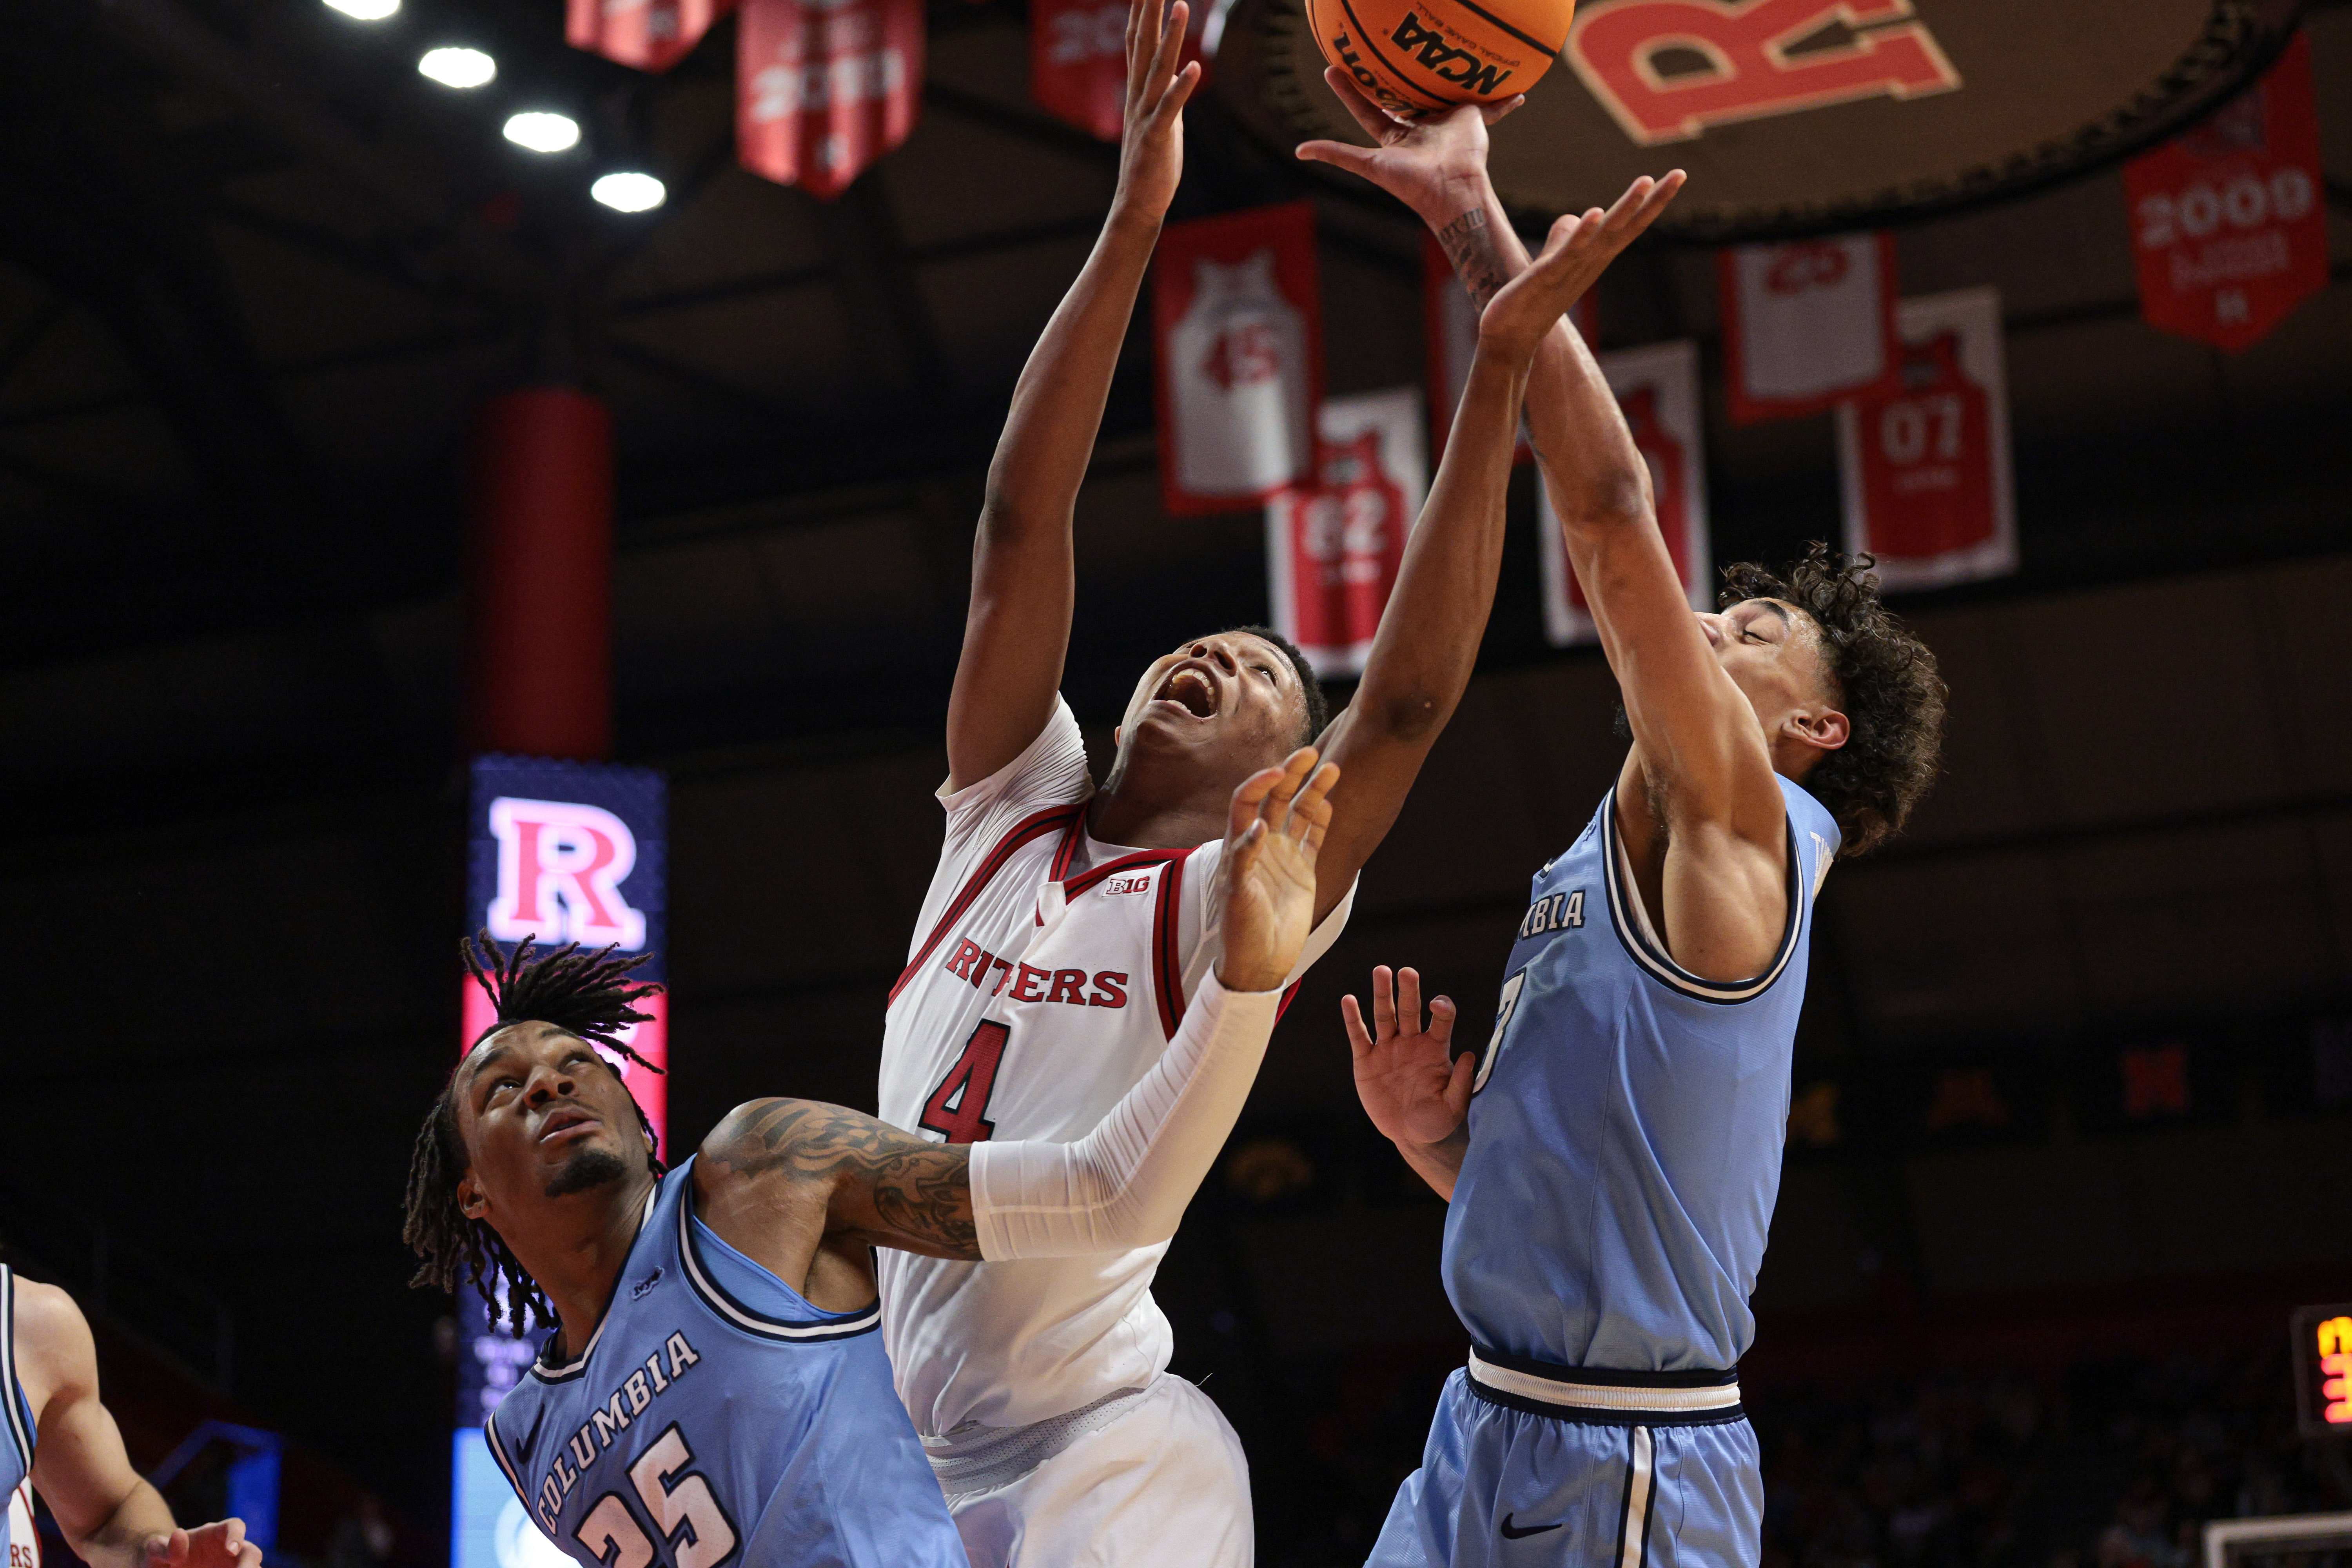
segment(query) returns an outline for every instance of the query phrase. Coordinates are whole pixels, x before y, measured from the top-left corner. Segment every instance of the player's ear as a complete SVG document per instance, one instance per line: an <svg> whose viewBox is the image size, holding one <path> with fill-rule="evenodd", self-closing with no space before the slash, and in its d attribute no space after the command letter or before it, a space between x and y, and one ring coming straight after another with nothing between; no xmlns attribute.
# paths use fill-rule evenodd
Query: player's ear
<svg viewBox="0 0 2352 1568"><path fill-rule="evenodd" d="M469 1219L481 1219L487 1212L488 1201L481 1189L474 1171L469 1169L460 1177L456 1189L457 1201L460 1213Z"/></svg>
<svg viewBox="0 0 2352 1568"><path fill-rule="evenodd" d="M1802 742L1826 752L1843 748L1850 738L1851 727L1847 716L1832 708L1812 710L1799 709L1790 713L1784 726L1787 732Z"/></svg>

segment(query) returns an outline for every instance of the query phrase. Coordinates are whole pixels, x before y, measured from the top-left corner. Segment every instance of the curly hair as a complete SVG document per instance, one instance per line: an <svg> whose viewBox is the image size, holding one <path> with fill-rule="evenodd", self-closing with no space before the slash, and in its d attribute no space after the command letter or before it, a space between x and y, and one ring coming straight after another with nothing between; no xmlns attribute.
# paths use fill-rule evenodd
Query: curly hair
<svg viewBox="0 0 2352 1568"><path fill-rule="evenodd" d="M416 1136L406 1188L403 1239L423 1261L409 1283L456 1291L461 1279L482 1292L493 1329L504 1318L518 1335L534 1316L541 1324L556 1321L551 1305L498 1233L485 1222L467 1217L458 1206L457 1185L471 1163L457 1126L455 1094L458 1073L454 1068ZM514 1023L540 1021L660 1072L619 1038L622 1028L651 1018L632 1005L664 987L625 978L651 956L614 957L613 948L584 953L576 943L533 959L529 937L509 954L485 931L460 943L460 954L468 974L491 997L497 1019L473 1044ZM657 1141L641 1105L636 1111L650 1147ZM656 1148L649 1162L656 1175L665 1170Z"/></svg>
<svg viewBox="0 0 2352 1568"><path fill-rule="evenodd" d="M1827 674L1851 730L1845 746L1825 754L1804 781L1804 787L1830 811L1842 830L1841 858L1865 854L1899 830L1937 774L1948 691L1933 653L1881 604L1874 558L1867 553L1849 556L1814 541L1802 560L1778 575L1753 563L1726 567L1719 607L1755 598L1775 598L1802 609L1821 631Z"/></svg>

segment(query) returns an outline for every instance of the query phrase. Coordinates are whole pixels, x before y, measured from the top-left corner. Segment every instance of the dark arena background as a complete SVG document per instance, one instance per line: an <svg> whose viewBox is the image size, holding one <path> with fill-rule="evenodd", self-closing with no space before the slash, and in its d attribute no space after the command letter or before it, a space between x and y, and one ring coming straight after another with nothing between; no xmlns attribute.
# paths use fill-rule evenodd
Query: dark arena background
<svg viewBox="0 0 2352 1568"><path fill-rule="evenodd" d="M270 1561L362 1568L453 1561L452 1437L495 1357L440 1294L408 1289L400 1207L411 1138L459 1042L457 939L498 884L480 752L610 763L574 823L628 822L667 966L667 1126L682 1152L740 1100L780 1092L872 1109L882 1017L939 847L943 725L987 465L1017 372L1104 220L1119 153L1032 79L1032 32L1064 17L1010 0L930 0L914 63L884 85L914 117L835 193L761 176L739 144L737 59L761 0L654 73L571 46L552 0L47 0L10 9L0 50L1 951L7 954L0 1247L82 1301L132 1458L189 1520L274 1510ZM1795 1060L1785 1171L1742 1381L1763 1447L1769 1568L2184 1568L2253 1552L2208 1524L2352 1511L2351 1309L2352 1101L2352 5L1916 0L1953 81L1757 108L1648 142L1586 56L1555 65L1496 146L1497 180L1528 227L1679 163L1695 172L1686 205L1598 286L1598 347L1693 342L1708 557L1782 563L1852 521L1840 413L1732 418L1728 248L1877 232L1902 298L1996 289L2014 542L2003 559L1890 597L1939 655L1952 692L1945 773L1906 833L1825 882ZM1600 650L1552 637L1532 468L1517 470L1499 594L1469 691L1363 884L1352 922L1280 1025L1246 1113L1159 1273L1177 1357L1244 1437L1266 1568L1360 1563L1466 1343L1437 1279L1443 1208L1366 1122L1352 1091L1337 999L1379 963L1418 965L1483 1042L1528 875L1574 837L1622 756ZM1187 125L1187 170L1170 222L1308 203L1326 394L1433 386L1423 234L1402 206L1286 152L1337 127L1293 5L1240 0ZM1181 637L1270 616L1266 506L1168 507L1147 289L1077 510L1078 606L1064 688L1101 761L1137 672ZM2218 335L2181 325L2143 187L2294 69L2316 105L2317 168L2263 187L2305 286ZM550 471L515 457L511 393L555 386L576 447ZM1818 5L1797 19L1822 51L1915 7ZM513 521L541 503L612 523L548 557ZM585 731L528 740L538 677L593 706ZM517 112L566 115L578 144L544 154L500 135ZM435 47L491 56L495 80L461 89L418 73ZM632 213L590 200L593 179L651 173L666 200ZM458 1568L542 1561L544 1543L502 1538ZM2165 209L2185 232L2234 211L2211 192ZM2343 1562L2343 1534L2287 1541L2293 1562ZM483 629L503 603L541 639Z"/></svg>

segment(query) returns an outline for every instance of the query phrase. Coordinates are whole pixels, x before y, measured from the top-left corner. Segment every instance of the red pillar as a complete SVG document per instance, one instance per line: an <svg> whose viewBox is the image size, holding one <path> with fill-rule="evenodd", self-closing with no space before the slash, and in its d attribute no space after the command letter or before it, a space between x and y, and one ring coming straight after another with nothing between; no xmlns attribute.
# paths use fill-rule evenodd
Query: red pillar
<svg viewBox="0 0 2352 1568"><path fill-rule="evenodd" d="M472 531L468 605L468 750L596 762L611 752L611 590L614 500L612 419L602 400L571 386L532 386L506 393L486 404L477 419L470 501Z"/></svg>

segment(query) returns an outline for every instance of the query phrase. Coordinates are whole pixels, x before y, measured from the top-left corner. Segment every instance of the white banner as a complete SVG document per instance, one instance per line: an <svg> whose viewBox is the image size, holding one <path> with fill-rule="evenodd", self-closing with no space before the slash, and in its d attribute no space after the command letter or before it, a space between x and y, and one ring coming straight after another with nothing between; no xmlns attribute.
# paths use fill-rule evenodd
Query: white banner
<svg viewBox="0 0 2352 1568"><path fill-rule="evenodd" d="M1272 625L1304 651L1320 677L1360 675L1400 568L1404 544L1428 493L1428 471L1420 391L1407 387L1329 400L1319 412L1321 446L1317 480L1279 493L1266 507L1266 533Z"/></svg>
<svg viewBox="0 0 2352 1568"><path fill-rule="evenodd" d="M2017 569L2016 527L2001 314L1998 292L1988 286L1900 301L1897 312L1901 363L1894 385L1839 405L1837 420L1847 550L1874 554L1882 584L1890 588L1923 588L2006 574Z"/></svg>
<svg viewBox="0 0 2352 1568"><path fill-rule="evenodd" d="M1729 412L1735 425L1815 413L1886 380L1893 367L1895 279L1893 240L1887 234L1861 234L1779 244L1735 247L1721 253L1719 268Z"/></svg>
<svg viewBox="0 0 2352 1568"><path fill-rule="evenodd" d="M1694 609L1712 608L1714 598L1712 551L1707 520L1697 344L1686 340L1600 354L1597 359L1649 468L1659 525ZM1548 638L1556 647L1596 641L1597 631L1567 557L1561 529L1547 489L1539 484L1538 510L1545 623Z"/></svg>

